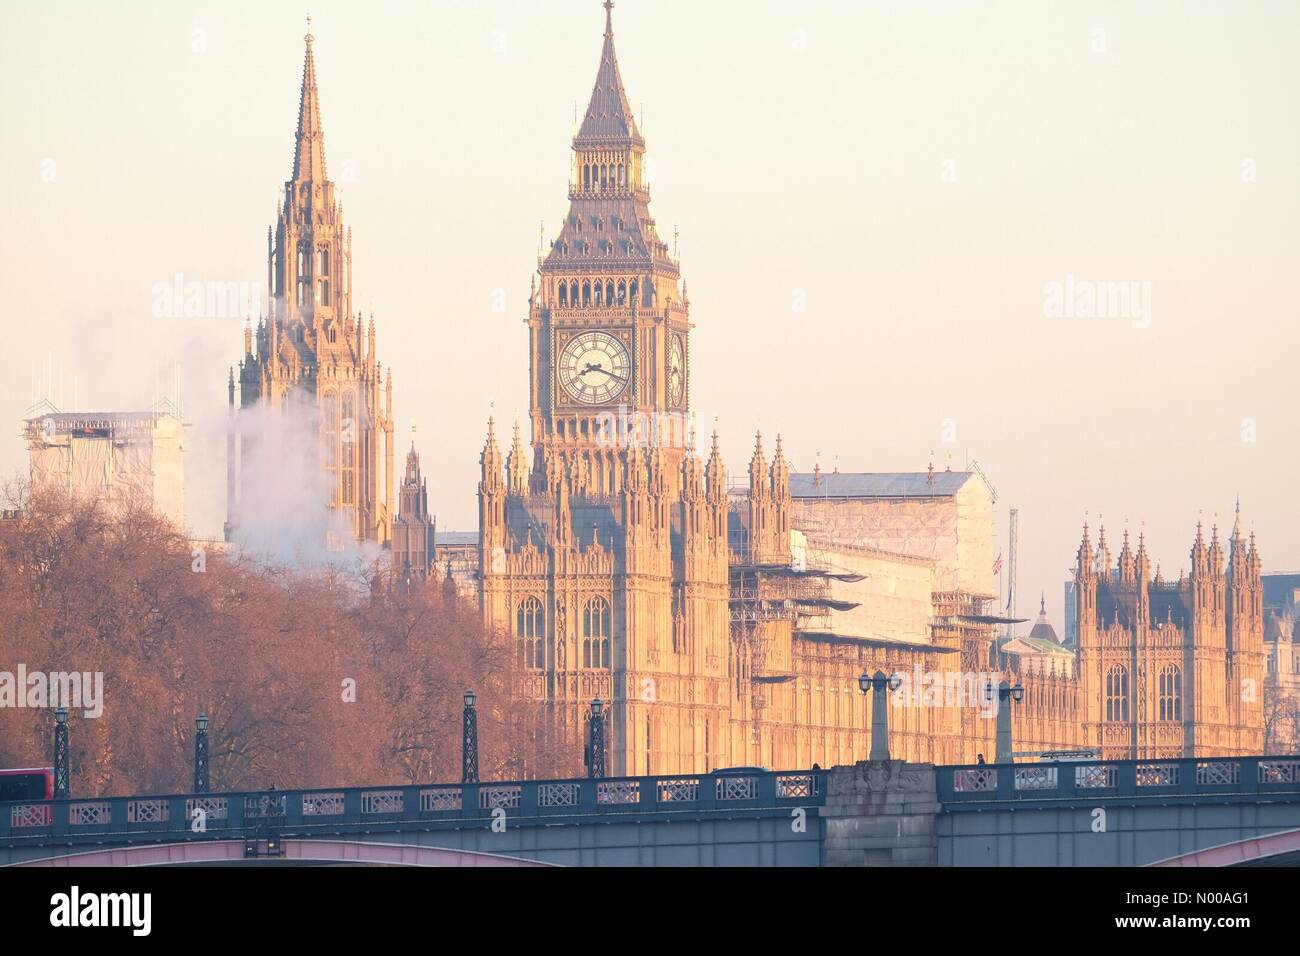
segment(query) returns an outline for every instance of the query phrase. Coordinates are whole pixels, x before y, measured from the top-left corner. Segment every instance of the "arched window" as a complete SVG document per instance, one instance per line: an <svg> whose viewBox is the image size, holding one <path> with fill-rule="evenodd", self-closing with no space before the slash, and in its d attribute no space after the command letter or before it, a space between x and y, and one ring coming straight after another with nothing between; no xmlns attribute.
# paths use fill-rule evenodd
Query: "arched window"
<svg viewBox="0 0 1300 956"><path fill-rule="evenodd" d="M543 669L545 665L544 634L544 613L541 601L530 595L518 604L516 620L517 654L519 666L523 668Z"/></svg>
<svg viewBox="0 0 1300 956"><path fill-rule="evenodd" d="M358 425L358 418L355 391L345 391L342 396L340 431L341 443L340 473L341 483L341 501L344 506L355 505L356 445Z"/></svg>
<svg viewBox="0 0 1300 956"><path fill-rule="evenodd" d="M625 280L620 280L617 287L617 304L621 307L625 305L626 303L627 288Z"/></svg>
<svg viewBox="0 0 1300 956"><path fill-rule="evenodd" d="M1121 665L1113 665L1106 673L1106 721L1129 721L1128 674L1126 668Z"/></svg>
<svg viewBox="0 0 1300 956"><path fill-rule="evenodd" d="M582 287L582 303L584 307L589 307L591 303L591 286L589 281L584 281Z"/></svg>
<svg viewBox="0 0 1300 956"><path fill-rule="evenodd" d="M583 169L583 185L584 191L590 191L591 185L591 169L590 164L584 164Z"/></svg>
<svg viewBox="0 0 1300 956"><path fill-rule="evenodd" d="M1159 695L1158 700L1158 719L1162 721L1182 721L1181 700L1181 671L1179 667L1171 664L1164 667L1160 672L1158 680Z"/></svg>
<svg viewBox="0 0 1300 956"><path fill-rule="evenodd" d="M567 283L561 282L559 285L559 305L563 308L568 306L568 287Z"/></svg>
<svg viewBox="0 0 1300 956"><path fill-rule="evenodd" d="M595 285L595 306L598 308L602 307L604 301L603 296L603 286L599 281Z"/></svg>
<svg viewBox="0 0 1300 956"><path fill-rule="evenodd" d="M337 394L331 390L323 395L321 406L323 448L325 459L325 466L330 475L331 495L331 505L338 505L338 483L336 479L339 463L339 406Z"/></svg>
<svg viewBox="0 0 1300 956"><path fill-rule="evenodd" d="M576 308L579 303L579 287L577 281L575 280L570 283L570 301L572 306Z"/></svg>
<svg viewBox="0 0 1300 956"><path fill-rule="evenodd" d="M615 293L614 288L614 284L612 280L606 282L606 299L607 305L612 306L614 302Z"/></svg>
<svg viewBox="0 0 1300 956"><path fill-rule="evenodd" d="M631 301L635 304L639 304L637 298L639 290L639 281L635 279L630 282L629 290ZM631 243L629 240L629 250L630 252Z"/></svg>
<svg viewBox="0 0 1300 956"><path fill-rule="evenodd" d="M602 597L594 597L585 604L583 614L583 666L587 668L610 668L610 606L608 601Z"/></svg>

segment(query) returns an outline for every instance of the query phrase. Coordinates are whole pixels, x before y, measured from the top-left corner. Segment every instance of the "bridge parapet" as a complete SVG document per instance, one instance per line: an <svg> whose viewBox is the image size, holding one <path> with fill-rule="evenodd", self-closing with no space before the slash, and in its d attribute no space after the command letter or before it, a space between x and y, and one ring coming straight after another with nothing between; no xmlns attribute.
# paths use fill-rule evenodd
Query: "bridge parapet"
<svg viewBox="0 0 1300 956"><path fill-rule="evenodd" d="M1092 805L1110 798L1132 802L1133 798L1207 797L1233 795L1293 794L1300 791L1300 756L1246 756L1221 758L1193 758L955 766L938 768L938 797L945 810L988 809L991 804L1059 804L1072 801L1085 801Z"/></svg>
<svg viewBox="0 0 1300 956"><path fill-rule="evenodd" d="M566 823L743 814L788 813L792 807L816 808L825 803L822 773L794 771L563 780L519 781L96 798L0 804L0 846L223 839L268 829L289 836L403 829L408 826L450 828L486 825L503 811L512 827Z"/></svg>

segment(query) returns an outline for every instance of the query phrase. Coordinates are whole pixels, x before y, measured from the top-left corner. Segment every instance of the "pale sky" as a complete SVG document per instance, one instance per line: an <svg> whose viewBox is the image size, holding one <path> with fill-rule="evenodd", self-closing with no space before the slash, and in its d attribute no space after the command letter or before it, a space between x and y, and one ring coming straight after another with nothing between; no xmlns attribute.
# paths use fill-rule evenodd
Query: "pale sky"
<svg viewBox="0 0 1300 956"><path fill-rule="evenodd" d="M1292 2L938 2L619 0L613 15L622 76L649 145L654 216L668 242L676 225L692 304L692 403L703 432L717 422L732 476L743 475L757 427L770 442L778 430L797 470L909 471L979 461L998 491L995 553L1006 544L1006 507L1020 508L1020 612L1031 617L1042 589L1059 631L1062 586L1086 514L1103 515L1116 549L1126 518L1171 578L1185 566L1198 515L1228 527L1237 494L1267 571L1300 570L1296 367L1300 294L1300 56L1300 6ZM154 318L152 287L181 273L187 280L265 283L265 235L291 164L307 10L293 4L165 2L7 4L0 16L0 268L9 326L0 355L0 415L10 422L0 455L4 475L27 468L19 429L37 366L53 364L56 404L82 410L146 408L178 362L188 420L187 507L193 532L218 537L224 514L225 375L243 351L240 319ZM415 433L441 529L473 530L479 453L489 413L506 422L527 412L526 298L544 221L549 242L564 215L573 113L586 105L599 58L604 13L597 0L400 3L310 2L328 163L354 234L355 306L376 315L380 356L395 372L398 465ZM1045 316L1045 286L1080 280L1150 283L1151 321Z"/></svg>

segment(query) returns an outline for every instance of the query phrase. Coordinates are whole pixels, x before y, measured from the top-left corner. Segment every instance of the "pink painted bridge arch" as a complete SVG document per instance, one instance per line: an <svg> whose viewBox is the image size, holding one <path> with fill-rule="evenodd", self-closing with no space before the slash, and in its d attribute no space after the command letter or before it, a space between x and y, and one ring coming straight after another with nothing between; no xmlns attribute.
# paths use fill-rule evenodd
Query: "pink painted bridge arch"
<svg viewBox="0 0 1300 956"><path fill-rule="evenodd" d="M1154 867L1217 867L1251 865L1257 866L1300 865L1300 828L1259 836L1191 852L1149 864Z"/></svg>
<svg viewBox="0 0 1300 956"><path fill-rule="evenodd" d="M259 865L285 863L294 864L426 867L535 867L553 865L533 860L471 851L417 845L310 839L288 839L281 842L282 855L246 858L244 840L217 840L111 848L44 858L11 864L15 867L100 867L177 866L213 864Z"/></svg>

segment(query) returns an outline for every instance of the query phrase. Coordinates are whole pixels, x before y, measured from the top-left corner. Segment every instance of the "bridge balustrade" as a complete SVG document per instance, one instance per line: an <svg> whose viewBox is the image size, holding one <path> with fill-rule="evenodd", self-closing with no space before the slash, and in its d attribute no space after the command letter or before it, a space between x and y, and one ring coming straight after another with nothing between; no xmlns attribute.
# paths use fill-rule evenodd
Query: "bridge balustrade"
<svg viewBox="0 0 1300 956"><path fill-rule="evenodd" d="M766 809L824 804L824 788L820 772L762 772L753 773L450 784L118 797L22 802L0 805L0 845L119 841L124 842L226 838L258 830L307 835L380 827L398 828L409 822L485 825L497 811L505 811L514 825L557 817L580 818L589 816Z"/></svg>
<svg viewBox="0 0 1300 956"><path fill-rule="evenodd" d="M997 802L1048 801L1106 797L1142 797L1165 798L1171 795L1258 794L1300 791L1300 757L1274 757L1187 758L1155 760L1094 761L938 767L939 802L954 809Z"/></svg>

